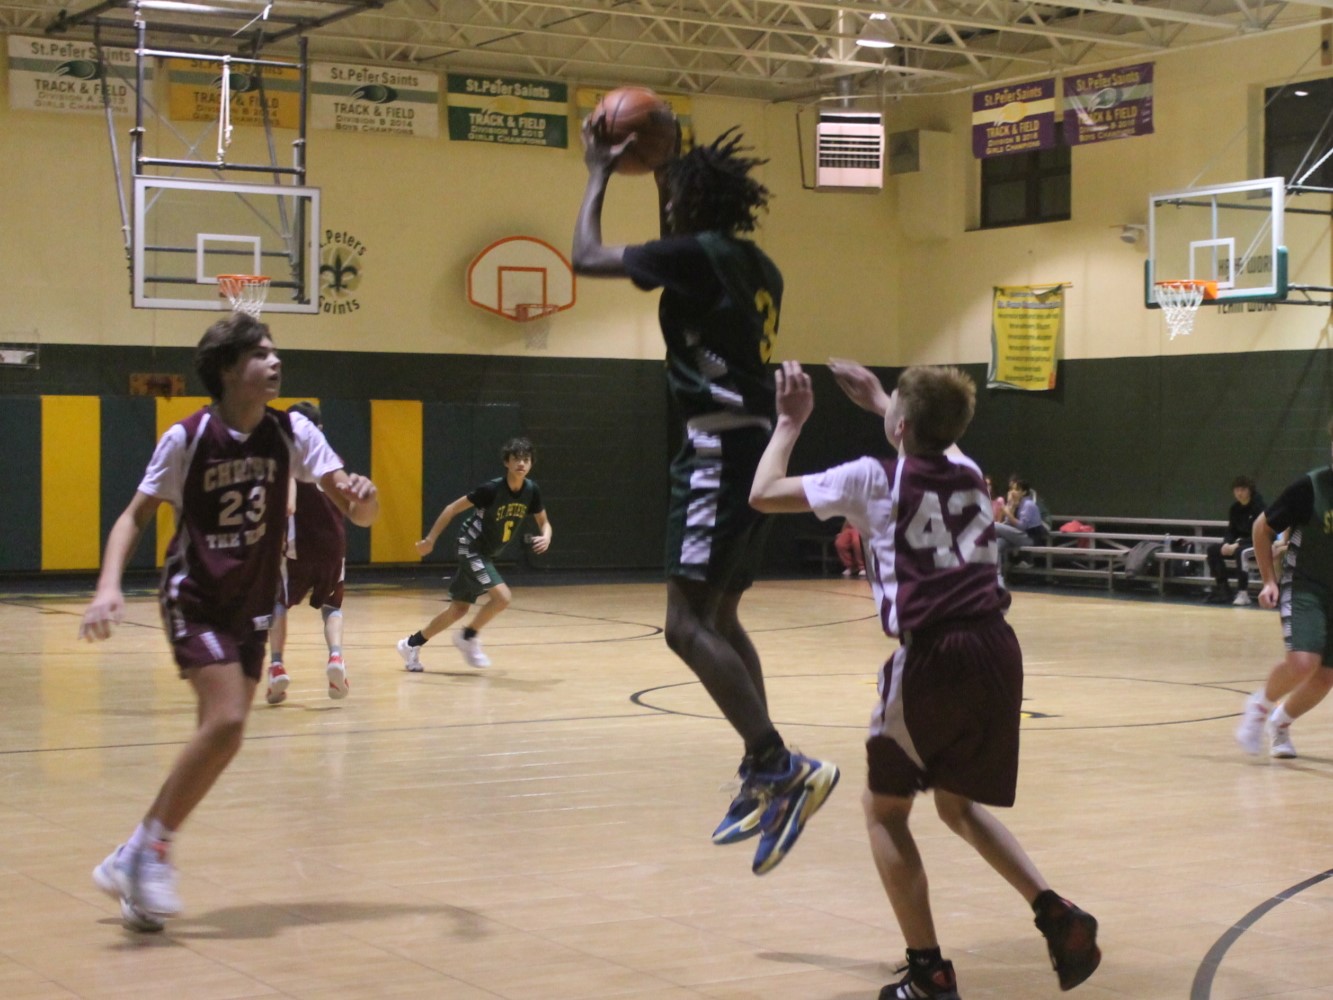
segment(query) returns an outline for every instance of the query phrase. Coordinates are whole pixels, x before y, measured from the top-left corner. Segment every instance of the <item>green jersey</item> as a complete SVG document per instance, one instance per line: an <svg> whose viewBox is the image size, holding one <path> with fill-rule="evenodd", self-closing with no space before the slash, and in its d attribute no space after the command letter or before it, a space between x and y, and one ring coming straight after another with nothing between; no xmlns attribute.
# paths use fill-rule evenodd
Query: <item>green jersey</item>
<svg viewBox="0 0 1333 1000"><path fill-rule="evenodd" d="M533 480L527 478L516 493L509 488L505 475L482 484L466 496L473 506L463 520L458 537L460 555L494 556L511 542L528 515L542 513L544 509L538 486Z"/></svg>
<svg viewBox="0 0 1333 1000"><path fill-rule="evenodd" d="M668 383L687 420L714 415L744 423L773 417L774 389L767 368L777 333L783 289L783 278L772 260L751 242L720 232L707 232L653 241L626 249L624 260L628 274L643 289L663 288L658 315L667 349Z"/></svg>

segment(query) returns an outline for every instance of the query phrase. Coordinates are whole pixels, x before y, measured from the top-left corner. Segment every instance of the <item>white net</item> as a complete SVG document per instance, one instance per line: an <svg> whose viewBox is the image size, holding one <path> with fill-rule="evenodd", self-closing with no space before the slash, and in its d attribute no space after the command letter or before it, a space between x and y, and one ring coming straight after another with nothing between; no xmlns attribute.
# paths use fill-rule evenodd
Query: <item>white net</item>
<svg viewBox="0 0 1333 1000"><path fill-rule="evenodd" d="M234 311L242 312L254 317L259 317L265 303L270 282L270 277L259 275L218 275L217 279L219 286L220 294L228 299Z"/></svg>
<svg viewBox="0 0 1333 1000"><path fill-rule="evenodd" d="M1201 282L1189 281L1168 281L1157 284L1156 298L1165 318L1172 339L1179 335L1189 335L1192 331L1198 310L1204 299L1205 284Z"/></svg>

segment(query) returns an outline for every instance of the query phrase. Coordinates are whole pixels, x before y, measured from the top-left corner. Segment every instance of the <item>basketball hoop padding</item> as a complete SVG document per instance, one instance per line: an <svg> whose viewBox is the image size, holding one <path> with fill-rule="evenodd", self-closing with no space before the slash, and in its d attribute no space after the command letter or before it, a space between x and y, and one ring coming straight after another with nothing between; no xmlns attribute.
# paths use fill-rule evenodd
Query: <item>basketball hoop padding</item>
<svg viewBox="0 0 1333 1000"><path fill-rule="evenodd" d="M266 300L271 279L267 276L257 275L226 274L217 276L220 297L225 297L230 303L234 312L242 312L256 318L260 315Z"/></svg>

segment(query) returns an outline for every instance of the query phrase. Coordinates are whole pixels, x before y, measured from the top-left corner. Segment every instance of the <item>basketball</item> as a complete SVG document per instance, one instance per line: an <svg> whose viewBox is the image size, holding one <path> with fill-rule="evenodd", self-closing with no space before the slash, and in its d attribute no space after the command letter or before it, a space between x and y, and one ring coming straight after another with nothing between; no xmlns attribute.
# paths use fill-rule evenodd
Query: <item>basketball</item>
<svg viewBox="0 0 1333 1000"><path fill-rule="evenodd" d="M634 133L636 140L617 161L615 169L618 173L630 175L649 173L668 162L676 154L678 130L676 119L669 106L654 91L643 87L628 86L615 89L605 94L594 113L604 122L608 139L614 144L621 142Z"/></svg>

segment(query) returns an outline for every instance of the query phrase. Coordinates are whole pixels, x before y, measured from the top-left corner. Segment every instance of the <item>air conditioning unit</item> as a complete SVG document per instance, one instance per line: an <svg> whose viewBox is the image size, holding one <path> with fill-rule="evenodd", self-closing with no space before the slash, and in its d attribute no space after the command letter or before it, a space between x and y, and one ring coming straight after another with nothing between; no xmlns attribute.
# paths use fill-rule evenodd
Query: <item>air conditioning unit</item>
<svg viewBox="0 0 1333 1000"><path fill-rule="evenodd" d="M817 128L816 147L817 160L816 175L816 189L859 190L880 190L883 186L884 148L884 128L881 114L850 111L820 111Z"/></svg>

